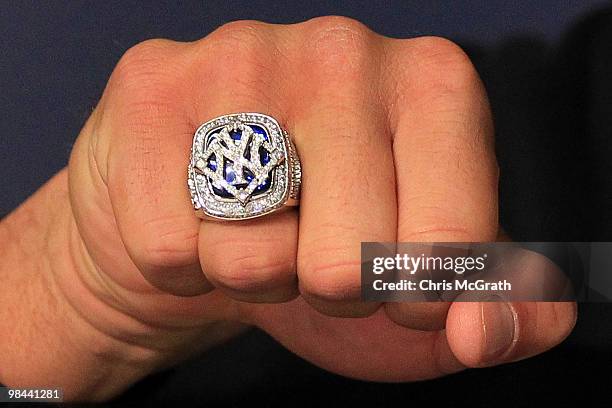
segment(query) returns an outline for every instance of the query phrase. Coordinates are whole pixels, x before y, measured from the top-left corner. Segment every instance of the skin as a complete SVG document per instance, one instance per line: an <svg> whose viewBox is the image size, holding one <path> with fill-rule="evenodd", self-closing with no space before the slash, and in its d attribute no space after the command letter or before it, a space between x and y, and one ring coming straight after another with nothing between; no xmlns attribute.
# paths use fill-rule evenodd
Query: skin
<svg viewBox="0 0 612 408"><path fill-rule="evenodd" d="M149 40L130 49L119 62L100 101L76 141L69 165L0 223L0 299L0 382L12 386L60 386L69 400L98 400L111 398L145 375L181 361L254 325L265 330L297 354L326 369L355 378L384 381L411 381L438 377L470 367L483 367L514 361L541 353L562 341L574 326L577 311L574 303L485 303L376 304L359 302L360 241L493 241L499 235L497 197L498 172L494 153L493 128L486 93L468 57L454 44L441 38L391 39L378 35L356 21L339 17L323 17L292 25L272 25L250 21L229 23L196 43ZM255 220L231 223L201 221L193 215L185 180L192 135L198 125L216 116L244 110L274 115L293 136L303 164L303 189L300 210L294 209Z"/></svg>

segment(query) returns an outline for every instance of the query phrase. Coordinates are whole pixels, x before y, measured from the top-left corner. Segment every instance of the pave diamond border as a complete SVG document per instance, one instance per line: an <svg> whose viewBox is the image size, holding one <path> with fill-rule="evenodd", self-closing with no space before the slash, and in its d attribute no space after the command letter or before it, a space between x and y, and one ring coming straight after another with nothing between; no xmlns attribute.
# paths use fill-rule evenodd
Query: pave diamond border
<svg viewBox="0 0 612 408"><path fill-rule="evenodd" d="M249 219L268 214L281 208L296 191L295 174L294 167L299 165L299 160L289 139L276 120L268 115L257 113L236 113L215 118L201 125L194 134L188 170L188 186L190 191L192 203L198 215L227 220ZM252 197L245 205L237 200L230 200L222 199L212 193L207 176L196 171L196 163L201 160L206 149L205 143L209 135L223 127L234 122L240 122L247 125L257 125L263 127L268 134L270 144L281 152L284 160L272 170L272 181L270 189L266 194Z"/></svg>

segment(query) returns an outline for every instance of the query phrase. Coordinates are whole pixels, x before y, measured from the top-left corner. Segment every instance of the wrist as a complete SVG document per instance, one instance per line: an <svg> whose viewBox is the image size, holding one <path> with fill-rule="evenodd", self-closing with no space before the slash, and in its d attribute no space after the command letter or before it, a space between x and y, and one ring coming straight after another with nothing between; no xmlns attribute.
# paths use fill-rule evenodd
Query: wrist
<svg viewBox="0 0 612 408"><path fill-rule="evenodd" d="M111 374L110 364L99 364L119 354L119 343L88 326L76 310L74 305L70 305L57 282L58 275L72 272L63 263L68 259L67 252L68 224L70 216L67 203L66 173L62 171L15 211L2 221L2 236L3 260L0 270L0 275L4 284L2 290L3 306L0 311L0 323L3 335L0 339L0 381L10 386L63 387L66 398L102 398L94 388ZM57 258L60 247L63 253ZM81 292L80 297L84 298L86 294ZM86 370L96 366L96 370Z"/></svg>
<svg viewBox="0 0 612 408"><path fill-rule="evenodd" d="M68 196L67 175L64 169L19 208L2 221L0 231L0 245L3 261L0 267L0 277L4 284L0 291L3 304L0 312L0 382L12 386L61 387L67 400L99 400L115 395L143 376L180 359L186 342L197 340L202 349L236 332L234 326L216 322L180 328L157 326L147 323L116 306L113 295L100 279L92 273L93 263L89 265L72 213Z"/></svg>

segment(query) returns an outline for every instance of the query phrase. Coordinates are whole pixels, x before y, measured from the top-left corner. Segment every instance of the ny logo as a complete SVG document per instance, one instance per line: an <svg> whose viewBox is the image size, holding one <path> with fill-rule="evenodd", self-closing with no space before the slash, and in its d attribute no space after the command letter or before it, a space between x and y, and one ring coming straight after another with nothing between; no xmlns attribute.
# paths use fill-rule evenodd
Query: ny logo
<svg viewBox="0 0 612 408"><path fill-rule="evenodd" d="M206 176L214 195L224 200L231 201L237 200L244 206L253 197L267 193L270 189L273 179L273 170L284 161L284 153L270 144L268 134L262 127L255 125L248 125L241 122L234 122L224 126L219 132L210 134L205 143L205 150L195 164L195 170Z"/></svg>

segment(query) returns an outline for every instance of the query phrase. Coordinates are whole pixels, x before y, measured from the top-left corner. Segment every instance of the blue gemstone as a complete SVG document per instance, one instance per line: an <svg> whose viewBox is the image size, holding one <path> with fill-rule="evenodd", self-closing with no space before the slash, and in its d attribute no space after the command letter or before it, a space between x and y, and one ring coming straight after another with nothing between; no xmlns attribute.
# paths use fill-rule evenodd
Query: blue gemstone
<svg viewBox="0 0 612 408"><path fill-rule="evenodd" d="M259 185L254 191L253 195L257 195L266 192L269 188L271 184L271 178L272 177L268 176L265 181L260 184ZM254 178L254 174L249 170L245 168L243 170L243 175L244 179L248 182L244 186L245 189Z"/></svg>
<svg viewBox="0 0 612 408"><path fill-rule="evenodd" d="M260 134L263 136L266 141L270 140L268 138L267 132L261 127L257 125L250 125L251 128L255 133Z"/></svg>
<svg viewBox="0 0 612 408"><path fill-rule="evenodd" d="M245 159L250 160L251 158L251 147L249 144L245 150L244 155L244 157Z"/></svg>
<svg viewBox="0 0 612 408"><path fill-rule="evenodd" d="M229 132L230 137L234 140L240 140L241 138L241 131L238 130L238 131L233 130Z"/></svg>
<svg viewBox="0 0 612 408"><path fill-rule="evenodd" d="M260 147L259 151L260 159L261 164L264 166L270 161L270 157L269 153L265 148L261 147Z"/></svg>
<svg viewBox="0 0 612 408"><path fill-rule="evenodd" d="M243 176L246 181L250 183L254 178L254 174L248 169L247 168L243 168Z"/></svg>
<svg viewBox="0 0 612 408"><path fill-rule="evenodd" d="M225 198L232 198L233 196L223 188L218 188L213 185L212 188L215 195Z"/></svg>
<svg viewBox="0 0 612 408"><path fill-rule="evenodd" d="M207 167L213 171L216 171L217 167L216 157L213 153L211 156L209 156L207 163Z"/></svg>
<svg viewBox="0 0 612 408"><path fill-rule="evenodd" d="M224 172L224 176L226 181L231 184L235 181L236 177L235 170L234 172L233 166L232 168L233 163L230 159L225 161Z"/></svg>
<svg viewBox="0 0 612 408"><path fill-rule="evenodd" d="M264 182L260 184L259 185L255 190L255 194L260 193L262 193L268 190L270 186L271 182L271 178L268 176Z"/></svg>

